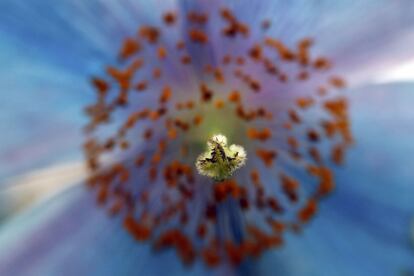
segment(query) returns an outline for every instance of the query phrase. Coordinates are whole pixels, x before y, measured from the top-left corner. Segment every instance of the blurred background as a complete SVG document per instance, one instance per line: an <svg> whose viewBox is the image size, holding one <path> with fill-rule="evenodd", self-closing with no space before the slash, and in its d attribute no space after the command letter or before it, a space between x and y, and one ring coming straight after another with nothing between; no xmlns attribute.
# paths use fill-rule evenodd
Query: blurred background
<svg viewBox="0 0 414 276"><path fill-rule="evenodd" d="M219 275L244 274L243 269L235 270L228 267L212 271L200 264L186 269L171 252L154 255L146 244L137 246L117 222L111 220L95 206L94 199L83 185L86 174L82 151L83 136L82 129L87 121L82 109L95 100L88 78L112 60L123 38L134 32L140 24L158 22L161 11L188 9L192 7L208 8L208 1L152 0L94 0L88 1L70 0L0 0L0 275ZM409 0L271 1L222 1L251 24L260 18L270 18L275 25L269 31L276 36L286 38L293 32L315 35L327 56L334 56L349 84L346 92L349 100L352 129L357 144L349 151L346 163L337 173L337 191L321 204L319 215L301 236L289 238L282 249L271 250L253 264L256 275L414 275L414 1ZM218 6L220 1L211 1Z"/></svg>

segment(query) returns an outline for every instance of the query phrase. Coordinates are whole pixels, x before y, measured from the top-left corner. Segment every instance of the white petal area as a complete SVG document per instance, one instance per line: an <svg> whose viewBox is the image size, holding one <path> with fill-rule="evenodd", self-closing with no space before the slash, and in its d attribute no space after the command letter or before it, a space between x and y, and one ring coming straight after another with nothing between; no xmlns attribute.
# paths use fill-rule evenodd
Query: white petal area
<svg viewBox="0 0 414 276"><path fill-rule="evenodd" d="M64 193L69 188L82 182L87 177L87 171L82 161L68 163L55 165L50 167L33 171L26 174L1 181L0 198L0 223L6 223L5 220L29 208L35 208L46 201L60 193Z"/></svg>
<svg viewBox="0 0 414 276"><path fill-rule="evenodd" d="M61 162L76 158L80 159L81 155L82 133L82 127L86 121L81 109L90 97L87 92L88 85L84 78L68 74L56 68L45 65L21 61L21 63L14 63L8 68L11 70L0 75L1 102L0 123L1 140L0 147L0 179L50 165L54 162Z"/></svg>
<svg viewBox="0 0 414 276"><path fill-rule="evenodd" d="M395 66L389 68L385 68L377 75L373 77L373 83L377 83L400 82L405 82L414 81L414 59L411 59Z"/></svg>

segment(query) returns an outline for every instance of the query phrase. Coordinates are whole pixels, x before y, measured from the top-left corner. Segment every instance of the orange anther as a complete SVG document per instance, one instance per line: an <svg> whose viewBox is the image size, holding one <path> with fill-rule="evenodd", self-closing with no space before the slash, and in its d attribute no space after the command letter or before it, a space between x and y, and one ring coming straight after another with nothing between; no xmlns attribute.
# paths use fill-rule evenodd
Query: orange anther
<svg viewBox="0 0 414 276"><path fill-rule="evenodd" d="M323 57L318 57L320 58L315 59L313 63L313 67L318 70L325 70L330 69L331 65L331 62L327 59Z"/></svg>
<svg viewBox="0 0 414 276"><path fill-rule="evenodd" d="M331 150L331 159L336 165L340 165L343 163L344 157L344 146L340 144L333 146Z"/></svg>
<svg viewBox="0 0 414 276"><path fill-rule="evenodd" d="M181 60L182 64L190 64L192 60L192 59L189 55L185 55L181 57Z"/></svg>
<svg viewBox="0 0 414 276"><path fill-rule="evenodd" d="M308 222L316 213L317 211L317 203L315 199L310 199L306 204L298 213L298 217L301 222L304 223Z"/></svg>
<svg viewBox="0 0 414 276"><path fill-rule="evenodd" d="M120 59L125 60L127 59L141 50L141 46L138 41L135 40L131 38L127 38L123 43L122 47L119 53L119 55Z"/></svg>
<svg viewBox="0 0 414 276"><path fill-rule="evenodd" d="M272 150L268 150L259 148L259 149L256 150L256 154L264 163L266 167L271 167L275 158L277 157L276 151Z"/></svg>
<svg viewBox="0 0 414 276"><path fill-rule="evenodd" d="M249 128L247 131L247 136L251 139L255 139L260 141L263 142L271 138L272 134L269 128L264 128L261 130L260 130L253 128Z"/></svg>
<svg viewBox="0 0 414 276"><path fill-rule="evenodd" d="M206 84L203 83L200 85L201 99L203 102L207 102L211 101L211 100L213 96L213 91L208 88Z"/></svg>
<svg viewBox="0 0 414 276"><path fill-rule="evenodd" d="M151 229L138 222L131 216L127 216L124 220L124 227L136 240L143 241L149 239L151 235Z"/></svg>
<svg viewBox="0 0 414 276"><path fill-rule="evenodd" d="M195 115L195 116L193 120L194 125L198 126L202 123L203 119L203 116L199 114Z"/></svg>
<svg viewBox="0 0 414 276"><path fill-rule="evenodd" d="M208 37L203 31L196 29L191 29L189 32L190 39L194 42L197 43L204 44L208 42Z"/></svg>
<svg viewBox="0 0 414 276"><path fill-rule="evenodd" d="M281 184L283 191L288 198L291 202L296 202L298 201L298 197L297 190L299 188L299 184L298 181L291 177L284 174L280 174L279 179L280 177Z"/></svg>
<svg viewBox="0 0 414 276"><path fill-rule="evenodd" d="M207 248L203 250L201 254L204 261L206 265L210 267L214 267L218 265L220 262L220 257L218 254L218 250L213 248Z"/></svg>
<svg viewBox="0 0 414 276"><path fill-rule="evenodd" d="M217 99L215 102L215 107L218 109L220 109L224 107L224 101L220 99Z"/></svg>
<svg viewBox="0 0 414 276"><path fill-rule="evenodd" d="M139 82L135 85L135 89L138 91L145 91L143 90L147 89L148 85L148 82L144 80L144 81Z"/></svg>
<svg viewBox="0 0 414 276"><path fill-rule="evenodd" d="M157 43L160 35L160 31L156 27L148 26L141 26L138 32L141 37L146 40L147 40L147 42L152 44Z"/></svg>
<svg viewBox="0 0 414 276"><path fill-rule="evenodd" d="M167 51L165 47L161 46L160 46L157 51L158 57L161 60L165 59L167 56Z"/></svg>
<svg viewBox="0 0 414 276"><path fill-rule="evenodd" d="M260 45L259 44L255 44L252 48L251 47L248 53L251 58L255 60L260 60L262 57L262 49Z"/></svg>
<svg viewBox="0 0 414 276"><path fill-rule="evenodd" d="M170 87L169 86L165 86L162 90L159 100L160 103L163 104L167 103L170 99L172 95L172 91Z"/></svg>
<svg viewBox="0 0 414 276"><path fill-rule="evenodd" d="M164 21L166 25L173 25L176 21L177 17L175 13L170 11L171 12L166 12L163 16L163 21Z"/></svg>
<svg viewBox="0 0 414 276"><path fill-rule="evenodd" d="M99 78L93 78L92 81L92 83L96 90L97 90L99 94L104 95L106 94L109 89L110 88L108 82L104 80Z"/></svg>
<svg viewBox="0 0 414 276"><path fill-rule="evenodd" d="M240 93L236 90L233 91L229 94L228 99L230 102L237 103L239 102L241 98Z"/></svg>
<svg viewBox="0 0 414 276"><path fill-rule="evenodd" d="M338 76L333 76L329 79L329 83L333 86L337 88L344 88L346 85L346 83L344 79Z"/></svg>
<svg viewBox="0 0 414 276"><path fill-rule="evenodd" d="M290 50L280 41L276 39L270 38L266 38L265 40L265 44L270 47L276 49L281 59L287 61L292 61L296 58L294 53Z"/></svg>
<svg viewBox="0 0 414 276"><path fill-rule="evenodd" d="M310 97L301 97L296 100L296 104L302 109L306 109L310 107L314 104L314 100Z"/></svg>

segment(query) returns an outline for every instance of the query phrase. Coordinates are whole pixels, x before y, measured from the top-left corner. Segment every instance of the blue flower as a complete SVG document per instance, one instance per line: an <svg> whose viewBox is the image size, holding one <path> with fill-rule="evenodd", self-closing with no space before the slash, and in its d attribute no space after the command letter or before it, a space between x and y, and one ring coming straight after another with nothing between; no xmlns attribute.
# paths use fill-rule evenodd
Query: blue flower
<svg viewBox="0 0 414 276"><path fill-rule="evenodd" d="M414 148L410 139L414 131L411 103L412 78L407 82L390 81L389 73L413 57L410 48L414 39L414 5L408 1L262 1L104 1L7 1L0 4L0 83L2 90L0 176L2 180L0 195L0 274L5 275L136 275L191 274L314 275L390 275L414 272L413 224L414 210L414 187L411 182ZM231 180L215 183L197 174L192 167L209 136L217 131L246 148L248 161ZM168 201L185 197L184 208L179 210L181 223L167 219L163 210L173 210ZM131 53L141 52L143 60L130 59L138 74L125 84L122 74ZM327 120L325 108L339 126L334 141L318 125ZM190 233L201 222L209 227L205 240ZM92 172L85 172L79 164L82 159L81 145L85 139L87 162ZM270 217L273 226L286 233L271 237L264 234ZM226 54L239 71L224 70ZM209 258L202 254L206 248L220 253ZM90 192L83 186L86 173L89 177ZM298 150L309 144L310 155ZM263 206L255 192L266 197ZM328 197L320 198L333 188L337 187ZM184 50L174 47L182 40ZM255 237L249 247L243 242ZM85 107L90 120L80 111ZM281 184L279 189L270 191L275 184ZM228 106L236 106L236 116ZM27 173L48 167L40 173ZM158 250L171 246L176 250ZM94 86L101 94L92 93ZM181 150L189 152L181 157ZM345 76L346 84L338 75Z"/></svg>

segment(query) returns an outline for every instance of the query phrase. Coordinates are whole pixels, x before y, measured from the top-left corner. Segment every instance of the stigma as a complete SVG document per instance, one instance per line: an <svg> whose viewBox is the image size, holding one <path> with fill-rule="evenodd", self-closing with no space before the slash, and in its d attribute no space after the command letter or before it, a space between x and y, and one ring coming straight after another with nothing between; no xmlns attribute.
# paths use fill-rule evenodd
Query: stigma
<svg viewBox="0 0 414 276"><path fill-rule="evenodd" d="M199 173L202 175L208 176L216 181L223 181L231 177L234 171L238 169L244 165L246 161L246 153L243 147L233 144L229 146L227 144L227 139L224 135L218 134L210 138L207 143L207 149L203 154L199 155L196 161L196 167Z"/></svg>

